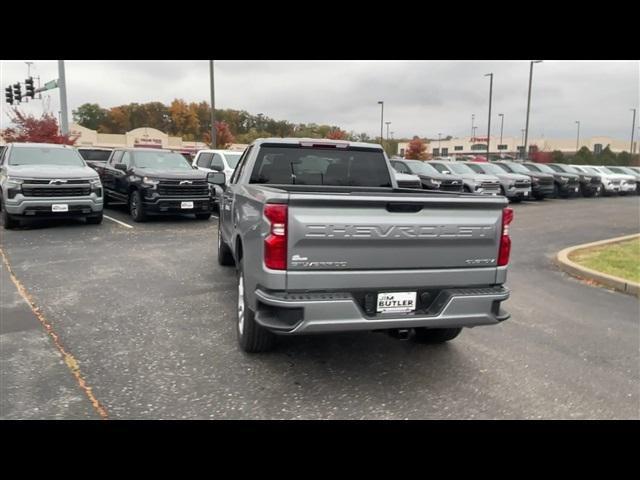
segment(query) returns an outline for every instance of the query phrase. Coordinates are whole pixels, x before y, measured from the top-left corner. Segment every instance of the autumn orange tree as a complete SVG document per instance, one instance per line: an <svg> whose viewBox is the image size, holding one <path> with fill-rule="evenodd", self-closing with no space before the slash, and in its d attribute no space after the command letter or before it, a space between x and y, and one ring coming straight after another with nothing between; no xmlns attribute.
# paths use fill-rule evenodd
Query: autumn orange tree
<svg viewBox="0 0 640 480"><path fill-rule="evenodd" d="M348 138L348 134L344 131L337 127L332 129L326 134L325 138L329 139L338 140L344 140Z"/></svg>
<svg viewBox="0 0 640 480"><path fill-rule="evenodd" d="M77 140L78 136L64 135L60 134L58 123L55 117L49 113L45 113L39 118L32 115L27 115L15 108L9 116L15 127L10 127L4 130L0 133L6 142L23 142L46 143L73 145Z"/></svg>
<svg viewBox="0 0 640 480"><path fill-rule="evenodd" d="M426 151L427 147L425 142L415 135L409 143L405 152L405 159L428 160L428 155Z"/></svg>
<svg viewBox="0 0 640 480"><path fill-rule="evenodd" d="M231 132L227 123L225 122L215 121L216 133L216 145L211 148L225 149L229 147L235 141L234 137ZM205 132L203 135L205 143L211 145L211 136L210 132Z"/></svg>

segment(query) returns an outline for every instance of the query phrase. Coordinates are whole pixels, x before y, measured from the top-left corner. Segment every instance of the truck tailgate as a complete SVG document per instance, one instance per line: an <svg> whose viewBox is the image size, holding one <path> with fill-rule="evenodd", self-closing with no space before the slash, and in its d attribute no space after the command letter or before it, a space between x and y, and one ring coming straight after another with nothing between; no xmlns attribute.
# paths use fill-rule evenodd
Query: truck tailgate
<svg viewBox="0 0 640 480"><path fill-rule="evenodd" d="M424 192L413 194L396 193L387 195L355 193L304 193L296 192L289 195L288 230L288 270L292 272L326 270L379 270L470 269L492 270L496 266L501 230L502 209L508 202L502 197L484 197L460 194L443 195Z"/></svg>

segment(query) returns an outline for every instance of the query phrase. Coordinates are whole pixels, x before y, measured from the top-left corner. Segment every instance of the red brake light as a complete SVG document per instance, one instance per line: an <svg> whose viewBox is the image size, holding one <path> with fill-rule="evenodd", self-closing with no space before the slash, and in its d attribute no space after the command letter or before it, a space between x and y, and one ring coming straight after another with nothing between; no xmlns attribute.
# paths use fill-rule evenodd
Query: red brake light
<svg viewBox="0 0 640 480"><path fill-rule="evenodd" d="M286 270L287 262L287 229L288 209L287 205L277 204L266 204L264 207L264 215L270 223L270 234L264 239L264 261L267 268L278 270Z"/></svg>
<svg viewBox="0 0 640 480"><path fill-rule="evenodd" d="M510 255L511 243L509 235L509 226L513 220L514 216L513 208L506 207L503 209L502 222L502 228L498 258L498 266L504 266L508 264Z"/></svg>

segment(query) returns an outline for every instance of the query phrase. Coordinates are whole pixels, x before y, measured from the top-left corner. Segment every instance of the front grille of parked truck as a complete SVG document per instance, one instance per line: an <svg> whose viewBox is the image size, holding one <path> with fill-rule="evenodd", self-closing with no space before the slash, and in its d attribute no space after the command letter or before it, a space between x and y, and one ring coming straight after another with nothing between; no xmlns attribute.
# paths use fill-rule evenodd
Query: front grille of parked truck
<svg viewBox="0 0 640 480"><path fill-rule="evenodd" d="M157 187L158 194L162 196L184 197L201 196L209 196L209 188L207 182L204 180L161 180Z"/></svg>

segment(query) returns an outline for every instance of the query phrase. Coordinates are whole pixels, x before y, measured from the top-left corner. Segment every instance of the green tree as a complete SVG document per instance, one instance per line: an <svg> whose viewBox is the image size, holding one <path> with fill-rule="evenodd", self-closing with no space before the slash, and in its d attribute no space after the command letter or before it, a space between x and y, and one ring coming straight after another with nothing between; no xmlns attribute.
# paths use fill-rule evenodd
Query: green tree
<svg viewBox="0 0 640 480"><path fill-rule="evenodd" d="M564 154L563 152L558 150L555 150L551 152L551 162L554 163L568 163L568 159L566 159Z"/></svg>
<svg viewBox="0 0 640 480"><path fill-rule="evenodd" d="M72 113L74 122L86 128L94 130L98 130L106 120L108 115L108 110L101 108L97 103L86 103L73 110Z"/></svg>
<svg viewBox="0 0 640 480"><path fill-rule="evenodd" d="M572 158L572 162L570 163L584 164L588 165L596 163L593 153L589 149L587 146L583 146L576 153Z"/></svg>

